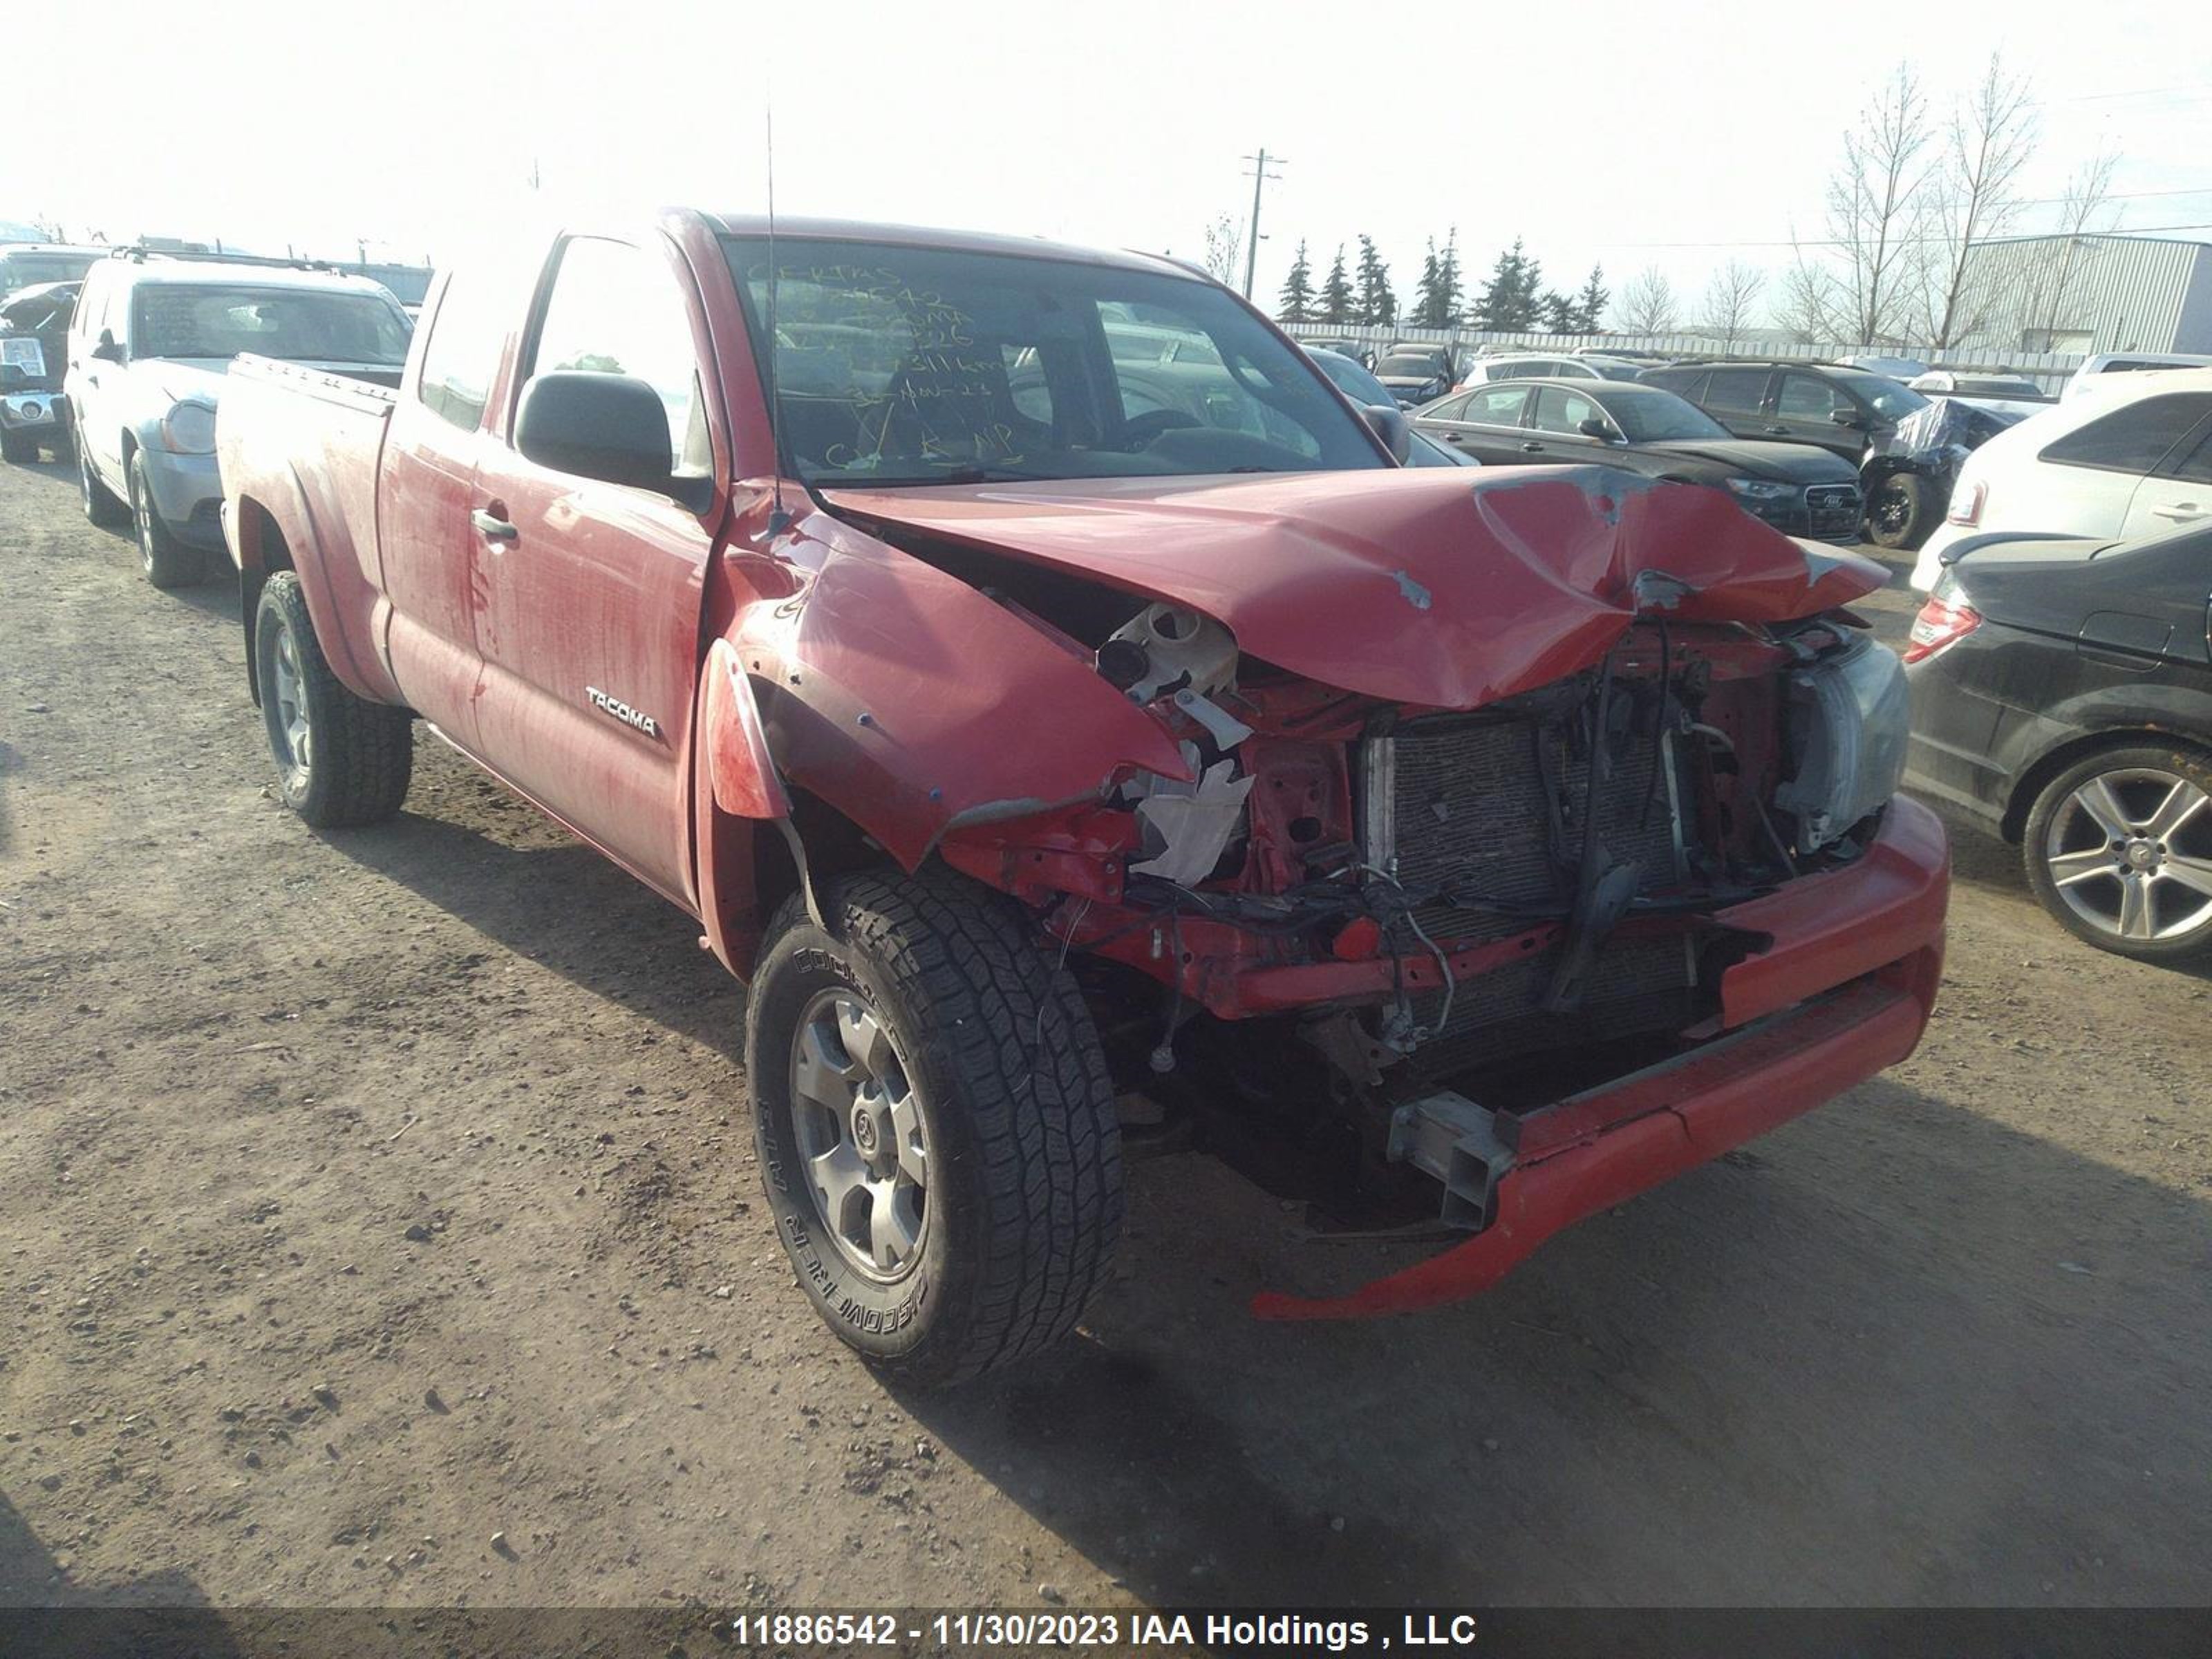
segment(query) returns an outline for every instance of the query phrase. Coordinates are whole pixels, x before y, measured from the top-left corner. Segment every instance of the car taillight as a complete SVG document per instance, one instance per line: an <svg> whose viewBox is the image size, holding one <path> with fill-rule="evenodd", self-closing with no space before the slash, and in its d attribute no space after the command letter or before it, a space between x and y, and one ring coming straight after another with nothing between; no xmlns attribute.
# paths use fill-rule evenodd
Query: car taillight
<svg viewBox="0 0 2212 1659"><path fill-rule="evenodd" d="M1901 658L1906 665L1923 661L1959 641L1981 624L1984 618L1966 604L1932 596L1921 609L1909 633L1909 643Z"/></svg>
<svg viewBox="0 0 2212 1659"><path fill-rule="evenodd" d="M1975 482L1954 494L1947 514L1948 522L1969 526L1978 524L1986 497L1986 485L1980 482Z"/></svg>

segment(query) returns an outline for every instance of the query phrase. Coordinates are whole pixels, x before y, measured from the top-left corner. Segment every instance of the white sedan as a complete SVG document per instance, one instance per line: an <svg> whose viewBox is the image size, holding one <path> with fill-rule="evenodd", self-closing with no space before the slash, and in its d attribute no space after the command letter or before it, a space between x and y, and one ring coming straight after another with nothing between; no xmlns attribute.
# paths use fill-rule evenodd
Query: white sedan
<svg viewBox="0 0 2212 1659"><path fill-rule="evenodd" d="M1965 460L1953 490L1947 520L1923 546L1911 579L1914 586L1926 592L1941 578L1942 550L1966 538L2008 532L2133 539L2181 525L2212 520L2212 369L2109 377L2114 384L2063 402L1994 436Z"/></svg>

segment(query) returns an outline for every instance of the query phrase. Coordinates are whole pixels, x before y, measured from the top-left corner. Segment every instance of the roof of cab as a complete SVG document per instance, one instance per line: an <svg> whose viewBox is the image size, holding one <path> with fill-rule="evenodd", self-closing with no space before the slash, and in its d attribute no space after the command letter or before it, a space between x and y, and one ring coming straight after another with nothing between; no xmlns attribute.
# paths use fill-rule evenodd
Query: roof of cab
<svg viewBox="0 0 2212 1659"><path fill-rule="evenodd" d="M860 242L1063 261L1141 271L1200 282L1211 281L1203 273L1172 258L1123 250L1105 250L1056 243L1040 238L963 231L900 224L778 216L773 226L777 237ZM762 238L769 233L769 220L759 214L702 213L698 214L711 232L722 235Z"/></svg>

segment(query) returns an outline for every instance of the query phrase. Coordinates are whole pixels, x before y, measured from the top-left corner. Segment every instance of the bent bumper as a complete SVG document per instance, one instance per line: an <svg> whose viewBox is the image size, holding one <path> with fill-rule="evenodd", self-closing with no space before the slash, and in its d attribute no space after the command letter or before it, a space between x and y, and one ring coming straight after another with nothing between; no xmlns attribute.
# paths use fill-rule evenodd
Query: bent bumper
<svg viewBox="0 0 2212 1659"><path fill-rule="evenodd" d="M1949 858L1940 823L1924 806L1899 798L1873 848L1850 869L1804 879L1771 896L1722 914L1720 920L1765 934L1770 944L1728 970L1721 984L1726 1034L1680 1056L1521 1117L1513 1165L1498 1180L1494 1221L1459 1247L1342 1297L1315 1299L1265 1291L1251 1305L1259 1318L1335 1319L1412 1311L1461 1300L1489 1289L1555 1233L1592 1213L1620 1203L1805 1113L1909 1055L1931 1014L1942 965Z"/></svg>

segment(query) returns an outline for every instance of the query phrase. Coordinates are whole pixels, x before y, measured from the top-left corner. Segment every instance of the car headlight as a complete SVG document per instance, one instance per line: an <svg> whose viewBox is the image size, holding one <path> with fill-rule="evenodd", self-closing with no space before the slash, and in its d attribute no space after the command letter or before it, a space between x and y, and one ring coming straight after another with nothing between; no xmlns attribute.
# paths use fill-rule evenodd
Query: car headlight
<svg viewBox="0 0 2212 1659"><path fill-rule="evenodd" d="M163 418L161 430L165 447L173 452L191 454L209 454L214 450L216 436L216 410L201 402L183 401L175 404Z"/></svg>
<svg viewBox="0 0 2212 1659"><path fill-rule="evenodd" d="M1771 504L1785 500L1796 494L1798 487L1790 483L1752 478L1731 477L1725 480L1729 490L1750 503Z"/></svg>

